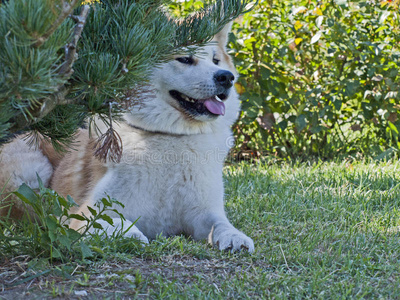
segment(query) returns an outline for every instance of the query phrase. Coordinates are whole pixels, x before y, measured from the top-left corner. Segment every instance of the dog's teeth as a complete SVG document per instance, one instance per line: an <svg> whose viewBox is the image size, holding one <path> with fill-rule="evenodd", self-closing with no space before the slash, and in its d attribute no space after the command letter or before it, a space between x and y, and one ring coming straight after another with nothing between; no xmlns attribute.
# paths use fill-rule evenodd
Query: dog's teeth
<svg viewBox="0 0 400 300"><path fill-rule="evenodd" d="M183 100L187 101L188 102L194 103L195 101L196 100L189 97L190 96L182 95Z"/></svg>
<svg viewBox="0 0 400 300"><path fill-rule="evenodd" d="M217 96L215 96L215 99L220 102L222 102L222 100Z"/></svg>

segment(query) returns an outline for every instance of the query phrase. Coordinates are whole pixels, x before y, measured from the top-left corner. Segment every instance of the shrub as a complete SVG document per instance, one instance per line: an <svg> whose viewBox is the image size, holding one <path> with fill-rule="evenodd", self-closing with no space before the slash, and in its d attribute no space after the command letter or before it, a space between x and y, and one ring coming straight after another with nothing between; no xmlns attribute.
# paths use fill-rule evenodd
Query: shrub
<svg viewBox="0 0 400 300"><path fill-rule="evenodd" d="M231 46L240 75L237 86L242 98L243 111L234 129L238 139L236 150L243 157L248 151L258 155L266 153L283 157L314 156L329 158L339 155L369 155L383 157L399 149L400 112L399 79L400 39L398 1L308 1L262 1L252 13L245 15L236 30Z"/></svg>
<svg viewBox="0 0 400 300"><path fill-rule="evenodd" d="M103 198L95 204L95 208L88 207L92 215L88 216L74 214L69 212L70 208L77 205L69 195L66 199L59 195L54 191L43 186L42 181L38 178L40 187L38 192L33 190L25 184L21 185L18 190L13 193L27 207L26 211L31 211L35 214L27 214L25 219L16 222L12 222L6 218L0 219L0 252L4 255L29 255L33 257L40 257L51 260L55 259L63 261L67 261L72 257L84 259L94 255L93 250L101 253L101 249L91 246L90 240L87 234L92 227L95 229L103 229L101 224L97 221L103 220L113 226L113 220L105 213L112 212L117 214L125 221L124 217L115 209L111 207L115 205L124 207L121 203L107 196ZM77 219L83 221L85 225L82 232L76 231L68 226L68 222L73 219ZM122 236L123 232L117 230L116 234Z"/></svg>

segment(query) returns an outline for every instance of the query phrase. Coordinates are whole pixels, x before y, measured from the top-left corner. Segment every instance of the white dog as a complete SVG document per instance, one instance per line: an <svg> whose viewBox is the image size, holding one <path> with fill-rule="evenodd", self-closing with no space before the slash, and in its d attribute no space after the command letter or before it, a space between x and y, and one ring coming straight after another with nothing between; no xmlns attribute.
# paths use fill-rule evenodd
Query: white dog
<svg viewBox="0 0 400 300"><path fill-rule="evenodd" d="M9 180L9 186L15 188L25 181L35 188L36 173L54 189L64 196L71 195L80 206L77 213L91 214L86 208L107 194L124 204L125 208L122 212L127 221L124 226L128 226L138 219L137 223L126 234L147 242L160 234L168 236L184 233L198 240L206 238L220 249L255 251L253 241L229 223L224 210L224 193L222 171L225 158L232 144L231 126L237 118L240 108L240 103L233 85L237 76L234 66L225 49L230 26L226 26L198 56L179 56L154 71L150 81L150 88L141 94L141 104L131 107L125 115L125 121L114 126L123 140L123 155L120 163L102 163L93 156L93 142L84 129L79 133L77 151L71 151L58 162L47 148L32 150L20 139L4 146L0 158L0 184ZM122 226L119 218L113 215L116 228L102 224L109 233ZM84 224L78 221L70 223L71 228L79 229ZM33 163L31 169L24 166ZM52 166L57 165L53 173Z"/></svg>

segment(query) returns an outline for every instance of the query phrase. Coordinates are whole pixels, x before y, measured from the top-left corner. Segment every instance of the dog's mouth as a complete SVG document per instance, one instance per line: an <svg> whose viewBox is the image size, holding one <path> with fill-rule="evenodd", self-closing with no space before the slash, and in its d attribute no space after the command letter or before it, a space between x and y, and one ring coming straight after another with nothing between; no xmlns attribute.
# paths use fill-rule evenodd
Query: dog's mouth
<svg viewBox="0 0 400 300"><path fill-rule="evenodd" d="M197 114L214 116L225 115L225 104L222 102L227 98L228 94L221 94L215 95L209 98L203 99L195 99L175 90L169 91L170 96L179 102L180 106L190 113L193 114Z"/></svg>

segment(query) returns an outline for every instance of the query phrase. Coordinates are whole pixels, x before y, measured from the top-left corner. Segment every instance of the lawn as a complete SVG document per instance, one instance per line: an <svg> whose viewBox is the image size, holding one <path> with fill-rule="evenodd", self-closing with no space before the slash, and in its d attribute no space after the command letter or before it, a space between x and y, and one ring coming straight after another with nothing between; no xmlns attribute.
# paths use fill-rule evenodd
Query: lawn
<svg viewBox="0 0 400 300"><path fill-rule="evenodd" d="M50 264L42 259L32 259L29 254L11 257L0 256L0 299L37 298L87 298L115 298L164 299L169 298L194 299L244 299L248 298L301 299L307 298L318 299L396 299L400 298L400 209L400 162L357 162L345 161L337 163L243 163L230 165L225 168L226 190L226 210L232 223L254 239L256 249L254 254L221 252L202 242L194 242L189 238L181 236L168 239L160 237L143 248L133 241L126 239L105 239L96 235L91 242L93 246L101 248L104 253L93 259Z"/></svg>

